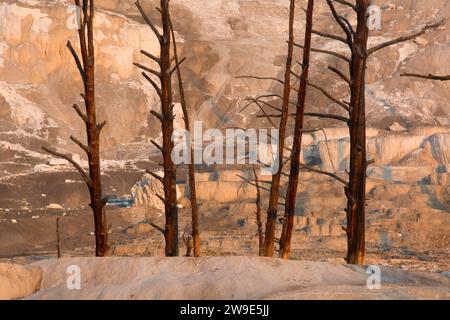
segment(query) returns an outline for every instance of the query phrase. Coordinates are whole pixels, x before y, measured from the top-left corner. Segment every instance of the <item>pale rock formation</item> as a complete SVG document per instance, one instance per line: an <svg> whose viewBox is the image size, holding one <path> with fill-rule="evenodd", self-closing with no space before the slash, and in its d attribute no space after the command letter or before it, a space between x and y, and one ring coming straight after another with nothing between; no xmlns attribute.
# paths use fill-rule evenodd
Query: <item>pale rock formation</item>
<svg viewBox="0 0 450 320"><path fill-rule="evenodd" d="M164 197L164 191L162 183L158 179L147 173L143 175L140 181L135 184L131 190L131 195L133 202L134 206L145 206L161 210L164 209L164 204L160 198L157 195ZM181 196L181 192L179 187L177 185L177 194L178 200ZM163 178L164 173L161 171L154 172Z"/></svg>
<svg viewBox="0 0 450 320"><path fill-rule="evenodd" d="M383 278L381 287L377 290L368 290L367 285L367 274L365 268L355 266L351 267L332 263L299 261L288 261L255 257L205 257L197 259L179 258L90 258L56 259L41 261L31 265L41 268L44 272L41 290L26 299L138 299L185 299L189 300L210 299L380 299L450 299L448 291L450 280L444 275L405 272L394 268L381 267ZM82 290L67 290L65 276L66 267L76 264L82 269Z"/></svg>
<svg viewBox="0 0 450 320"><path fill-rule="evenodd" d="M38 267L26 267L16 264L0 263L0 300L16 299L31 295L36 291L40 289L41 282L43 274L41 269Z"/></svg>

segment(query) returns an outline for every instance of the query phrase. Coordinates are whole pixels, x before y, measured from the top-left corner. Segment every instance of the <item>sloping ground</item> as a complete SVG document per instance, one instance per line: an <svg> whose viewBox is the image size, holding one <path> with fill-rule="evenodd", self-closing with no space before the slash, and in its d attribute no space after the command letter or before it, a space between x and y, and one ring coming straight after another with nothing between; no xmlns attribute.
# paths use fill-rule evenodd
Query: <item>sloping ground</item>
<svg viewBox="0 0 450 320"><path fill-rule="evenodd" d="M7 299L14 299L23 297L31 294L39 289L42 278L42 269L30 267L26 267L16 264L4 263L0 263L0 300Z"/></svg>
<svg viewBox="0 0 450 320"><path fill-rule="evenodd" d="M205 257L200 259L186 258L77 258L54 260L46 260L34 263L29 266L43 268L43 278L40 290L28 299L213 299L390 299L450 299L450 279L443 275L427 273L408 273L397 269L381 267L381 289L367 289L368 275L364 268L319 262L297 261L286 261L255 257ZM66 283L68 277L67 268L73 264L80 267L81 290L68 290Z"/></svg>

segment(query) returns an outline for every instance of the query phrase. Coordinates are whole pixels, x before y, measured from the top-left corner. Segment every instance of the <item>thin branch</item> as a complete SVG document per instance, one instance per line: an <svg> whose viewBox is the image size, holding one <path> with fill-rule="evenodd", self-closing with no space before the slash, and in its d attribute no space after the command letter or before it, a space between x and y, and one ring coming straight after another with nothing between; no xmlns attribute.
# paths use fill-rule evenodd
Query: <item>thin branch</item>
<svg viewBox="0 0 450 320"><path fill-rule="evenodd" d="M315 48L311 48L312 53L313 52L327 54L338 58L350 64L351 63L351 59L342 54L340 54L336 52L328 50L321 49ZM303 45L302 45L295 43L294 45L299 48L304 49Z"/></svg>
<svg viewBox="0 0 450 320"><path fill-rule="evenodd" d="M164 235L165 235L165 230L161 227L151 222L150 221L150 225L154 228L160 232Z"/></svg>
<svg viewBox="0 0 450 320"><path fill-rule="evenodd" d="M149 141L156 147L156 148L162 152L163 152L163 150L162 146L159 145L156 141L152 140Z"/></svg>
<svg viewBox="0 0 450 320"><path fill-rule="evenodd" d="M87 123L88 119L86 115L81 111L77 104L74 104L72 107L83 121L86 123Z"/></svg>
<svg viewBox="0 0 450 320"><path fill-rule="evenodd" d="M161 64L161 60L157 57L150 53L144 50L139 51L144 55L153 60L159 64Z"/></svg>
<svg viewBox="0 0 450 320"><path fill-rule="evenodd" d="M163 178L157 174L149 170L146 170L146 173L150 174L152 176L162 183L163 183Z"/></svg>
<svg viewBox="0 0 450 320"><path fill-rule="evenodd" d="M178 64L174 66L170 72L170 75L172 75L177 69L186 59L184 56L178 63Z"/></svg>
<svg viewBox="0 0 450 320"><path fill-rule="evenodd" d="M347 43L351 49L352 45L353 47L353 36L352 31L338 14L335 7L334 6L333 2L330 0L326 0L327 3L335 20L340 26L345 33L347 37Z"/></svg>
<svg viewBox="0 0 450 320"><path fill-rule="evenodd" d="M137 63L133 63L134 66L135 64L135 66L148 72L151 73L159 78L161 78L161 73L157 71L147 67L141 64Z"/></svg>
<svg viewBox="0 0 450 320"><path fill-rule="evenodd" d="M238 174L235 175L237 176L246 182L251 185L259 188L266 191L270 192L270 189L266 188L262 186L257 186L257 184L249 180Z"/></svg>
<svg viewBox="0 0 450 320"><path fill-rule="evenodd" d="M401 77L413 77L425 79L441 81L450 81L450 75L442 76L430 74L426 75L411 73L405 73L401 74Z"/></svg>
<svg viewBox="0 0 450 320"><path fill-rule="evenodd" d="M142 72L142 74L147 81L150 82L153 87L159 96L160 98L162 95L161 90L155 82L156 81L154 81L144 72Z"/></svg>
<svg viewBox="0 0 450 320"><path fill-rule="evenodd" d="M336 115L332 114L314 113L305 112L305 116L317 117L322 118L332 119L344 122L349 125L350 123L350 119L343 116Z"/></svg>
<svg viewBox="0 0 450 320"><path fill-rule="evenodd" d="M58 158L64 159L74 166L74 167L80 174L85 182L88 186L90 189L91 185L90 178L84 170L77 162L73 160L71 155L67 154L60 153L54 150L44 147L42 147L42 150Z"/></svg>
<svg viewBox="0 0 450 320"><path fill-rule="evenodd" d="M334 97L327 91L318 85L310 82L311 81L308 81L308 85L318 90L325 96L330 100L337 104L343 108L347 111L349 111L349 106L345 104L345 103Z"/></svg>
<svg viewBox="0 0 450 320"><path fill-rule="evenodd" d="M159 120L162 122L163 122L163 118L162 115L161 115L155 111L153 110L152 110L149 112Z"/></svg>
<svg viewBox="0 0 450 320"><path fill-rule="evenodd" d="M284 84L284 81L280 79L273 77L254 76L239 76L235 78L238 79L248 79L265 80L271 80L281 83L279 84Z"/></svg>
<svg viewBox="0 0 450 320"><path fill-rule="evenodd" d="M157 29L153 23L147 15L143 9L139 2L139 0L137 0L135 4L140 12L145 21L150 27L160 42L162 41L162 36Z"/></svg>
<svg viewBox="0 0 450 320"><path fill-rule="evenodd" d="M301 163L300 165L305 169L310 171L328 176L333 178L346 186L348 185L348 182L342 178L333 173L313 168Z"/></svg>
<svg viewBox="0 0 450 320"><path fill-rule="evenodd" d="M86 74L83 67L81 62L77 54L70 41L69 42L68 40L66 45L69 50L71 53L75 61L80 74L82 78L84 84L86 84Z"/></svg>
<svg viewBox="0 0 450 320"><path fill-rule="evenodd" d="M89 147L84 144L79 140L73 136L70 136L70 140L71 140L78 145L81 149L85 151L86 154L89 154L90 152L90 151Z"/></svg>
<svg viewBox="0 0 450 320"><path fill-rule="evenodd" d="M347 43L346 39L337 35L330 34L322 32L317 30L313 30L312 33L314 34L322 37L331 39L339 41L345 43L343 44L347 44Z"/></svg>
<svg viewBox="0 0 450 320"><path fill-rule="evenodd" d="M328 66L328 69L336 74L342 79L350 86L351 86L351 82L350 78L346 76L343 72L334 67L330 66Z"/></svg>
<svg viewBox="0 0 450 320"><path fill-rule="evenodd" d="M100 123L96 125L97 134L99 135L101 131L107 123L107 121L105 120Z"/></svg>
<svg viewBox="0 0 450 320"><path fill-rule="evenodd" d="M368 50L368 55L370 55L380 50L393 45L411 40L424 34L427 30L431 29L435 29L439 27L443 24L443 20L430 24L428 24L419 31L416 32L408 35L402 36L398 38L382 43Z"/></svg>

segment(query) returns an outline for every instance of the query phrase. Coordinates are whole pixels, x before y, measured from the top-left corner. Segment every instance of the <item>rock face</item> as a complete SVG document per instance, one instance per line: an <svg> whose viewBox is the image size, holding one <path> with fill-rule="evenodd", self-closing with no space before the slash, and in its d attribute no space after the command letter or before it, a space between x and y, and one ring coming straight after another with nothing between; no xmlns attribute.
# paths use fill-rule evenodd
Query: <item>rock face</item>
<svg viewBox="0 0 450 320"><path fill-rule="evenodd" d="M31 295L36 291L40 289L41 282L43 274L41 268L28 267L24 267L16 264L0 263L0 300L16 299Z"/></svg>
<svg viewBox="0 0 450 320"><path fill-rule="evenodd" d="M132 201L135 206L145 206L161 210L164 209L164 203L157 195L164 197L164 190L161 182L150 174L146 173L141 179L141 180L136 183L131 190ZM179 187L177 187L177 196L180 200L181 194ZM163 178L164 174L162 171L154 172Z"/></svg>
<svg viewBox="0 0 450 320"><path fill-rule="evenodd" d="M44 269L44 275L41 291L27 298L34 299L146 299L154 300L163 299L185 299L189 300L216 299L371 299L450 299L448 288L450 281L447 277L440 275L409 273L393 268L381 267L381 287L376 290L368 290L367 285L368 274L365 269L360 267L351 267L323 262L287 261L255 257L205 257L197 259L181 258L79 258L40 261L31 265ZM71 265L78 265L81 271L81 290L66 290L66 268Z"/></svg>
<svg viewBox="0 0 450 320"><path fill-rule="evenodd" d="M201 120L207 128L268 126L261 118L255 118L256 106L240 112L242 98L271 91L279 92L280 86L274 82L235 78L240 75L280 76L283 71L288 7L285 1L261 0L254 1L232 0L190 0L171 3L181 54L187 58L184 64L185 85L192 120ZM73 27L74 9L71 1L61 0L54 1L4 0L0 4L0 70L2 74L0 85L0 139L12 144L0 147L22 157L30 157L35 161L40 161L40 145L47 142L72 152L80 153L67 137L72 133L82 137L84 127L70 107L74 103L80 103L81 82L72 58L66 47L67 39L77 46L77 34ZM157 54L157 43L133 4L135 0L98 0L95 27L99 117L109 122L102 137L102 149L105 157L130 159L146 157L157 150L148 141L160 137L159 123L149 115L150 109L159 109L156 96L150 85L143 80L133 62L150 63L139 54L141 48ZM369 65L367 87L368 120L371 127L385 129L395 123L407 129L420 125L450 126L448 103L450 96L449 84L398 77L405 69L420 72L443 73L442 67L449 64L448 41L450 37L447 26L433 32L429 32L416 41L395 46L372 58ZM427 21L431 21L450 14L450 8L447 0L433 0L429 6L423 6L417 1L394 0L382 6L382 30L372 32L371 45L407 33ZM347 94L334 75L324 71L328 65L341 66L337 59L314 53L312 79L343 99L347 99ZM316 28L339 33L338 27L333 24L325 4L317 3ZM323 111L336 111L334 106L317 92L310 90L311 108ZM335 41L327 41L315 38L315 46L340 50ZM307 119L311 127L325 127L336 126L334 122ZM297 40L303 33L303 13L299 8L296 29ZM150 0L144 3L150 14L156 18L154 7L158 1ZM350 10L339 8L352 21Z"/></svg>

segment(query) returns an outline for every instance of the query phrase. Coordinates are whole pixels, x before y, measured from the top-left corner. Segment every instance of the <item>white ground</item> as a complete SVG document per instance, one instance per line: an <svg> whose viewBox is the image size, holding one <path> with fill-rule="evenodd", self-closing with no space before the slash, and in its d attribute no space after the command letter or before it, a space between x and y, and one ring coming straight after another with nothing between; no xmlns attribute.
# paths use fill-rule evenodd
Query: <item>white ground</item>
<svg viewBox="0 0 450 320"><path fill-rule="evenodd" d="M382 267L381 272L381 289L367 289L367 275L364 268L319 262L297 261L286 261L255 257L206 257L198 259L188 258L75 258L43 260L25 267L44 270L39 292L27 297L31 299L209 299L450 299L450 279L443 275L428 273L409 273L396 269ZM81 290L71 290L67 289L67 280L70 276L67 272L67 268L72 265L80 266ZM32 277L24 278L23 281L35 281L39 274ZM2 282L0 286L0 293L5 289ZM3 291L3 298L7 297Z"/></svg>

